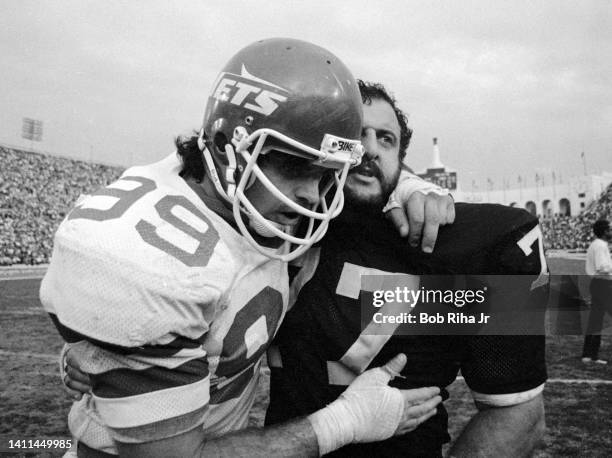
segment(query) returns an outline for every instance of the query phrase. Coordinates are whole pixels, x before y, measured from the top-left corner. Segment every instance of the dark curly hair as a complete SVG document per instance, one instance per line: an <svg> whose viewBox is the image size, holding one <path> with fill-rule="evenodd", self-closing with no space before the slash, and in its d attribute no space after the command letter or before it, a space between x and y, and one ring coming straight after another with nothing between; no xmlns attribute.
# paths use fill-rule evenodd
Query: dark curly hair
<svg viewBox="0 0 612 458"><path fill-rule="evenodd" d="M357 80L363 103L368 105L372 104L372 100L382 100L387 102L393 109L400 127L400 142L399 155L400 163L405 158L412 134L412 130L408 126L408 121L407 117L401 109L397 105L395 97L380 83L368 82L359 79Z"/></svg>
<svg viewBox="0 0 612 458"><path fill-rule="evenodd" d="M195 130L191 136L177 136L174 141L178 154L182 161L183 167L179 175L185 179L190 178L194 179L198 182L201 182L204 178L205 174L204 161L202 153L198 145L198 134Z"/></svg>

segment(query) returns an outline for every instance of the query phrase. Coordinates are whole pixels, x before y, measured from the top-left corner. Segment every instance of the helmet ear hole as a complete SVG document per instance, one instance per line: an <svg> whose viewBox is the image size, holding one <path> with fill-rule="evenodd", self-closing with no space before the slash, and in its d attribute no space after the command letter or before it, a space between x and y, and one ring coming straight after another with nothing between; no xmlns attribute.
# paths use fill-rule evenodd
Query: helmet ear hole
<svg viewBox="0 0 612 458"><path fill-rule="evenodd" d="M223 132L218 132L214 134L213 143L218 153L224 156L225 156L225 146L228 142L227 138Z"/></svg>

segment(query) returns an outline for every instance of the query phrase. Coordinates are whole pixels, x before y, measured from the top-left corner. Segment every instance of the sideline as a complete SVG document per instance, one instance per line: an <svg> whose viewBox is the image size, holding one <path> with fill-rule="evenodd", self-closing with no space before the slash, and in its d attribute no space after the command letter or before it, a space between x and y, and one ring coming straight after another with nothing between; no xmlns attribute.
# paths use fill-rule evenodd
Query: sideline
<svg viewBox="0 0 612 458"><path fill-rule="evenodd" d="M27 308L16 309L0 310L0 316L6 315L11 316L28 316L47 315L47 312L41 307L25 307Z"/></svg>
<svg viewBox="0 0 612 458"><path fill-rule="evenodd" d="M19 265L4 266L0 266L0 281L5 280L11 280L34 279L43 278L48 268L48 264L33 265L17 264ZM553 260L560 259L584 261L586 257L586 254L581 252L575 252L564 250L546 250L546 256L547 260Z"/></svg>
<svg viewBox="0 0 612 458"><path fill-rule="evenodd" d="M59 354L52 354L38 353L22 351L16 351L4 350L0 349L0 356L15 357L27 357L43 359L54 363L58 363L59 359Z"/></svg>
<svg viewBox="0 0 612 458"><path fill-rule="evenodd" d="M5 266L0 266L0 281L5 280L13 280L34 279L43 278L48 268L48 264L35 265L31 265L17 264L19 265Z"/></svg>

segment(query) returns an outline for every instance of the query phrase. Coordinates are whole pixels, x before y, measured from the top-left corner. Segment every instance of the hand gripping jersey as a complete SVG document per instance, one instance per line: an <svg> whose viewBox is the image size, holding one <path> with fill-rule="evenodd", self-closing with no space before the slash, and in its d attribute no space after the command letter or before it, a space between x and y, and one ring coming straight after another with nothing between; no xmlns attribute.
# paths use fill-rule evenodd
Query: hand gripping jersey
<svg viewBox="0 0 612 458"><path fill-rule="evenodd" d="M361 332L360 299L366 292L361 291L360 275L392 273L430 274L520 274L525 277L524 288L513 296L527 302L534 293L530 287L546 269L542 248L541 232L536 219L523 210L497 205L456 204L456 223L440 229L434 253L429 255L410 247L385 220L360 222L364 218L353 218L347 214L331 224L327 235L318 248L312 249L293 280L292 293L299 292L296 303L288 313L268 357L272 371L270 404L266 420L268 424L311 413L335 399L357 374L370 367L380 366L400 352L407 354L408 362L402 373L405 379L396 378L391 384L401 388L440 386L445 400L449 394L444 388L454 381L460 370L477 401L496 406L513 405L535 397L542 391L546 375L543 335L514 336L510 335L411 335L371 336ZM382 443L351 445L334 452L332 456L440 456L442 444L449 441L446 410L441 404L436 415L407 435L390 439Z"/></svg>
<svg viewBox="0 0 612 458"><path fill-rule="evenodd" d="M206 202L178 175L181 165L175 154L151 166L131 168L116 182L80 202L61 225L56 235L51 264L41 286L41 301L84 370L92 378L93 394L74 404L69 417L69 426L76 439L95 449L116 453L112 439L128 442L142 442L176 435L201 425L208 436L217 436L245 427L257 384L261 359L285 312L288 293L287 264L259 254L227 221L233 221L229 213L214 200Z"/></svg>

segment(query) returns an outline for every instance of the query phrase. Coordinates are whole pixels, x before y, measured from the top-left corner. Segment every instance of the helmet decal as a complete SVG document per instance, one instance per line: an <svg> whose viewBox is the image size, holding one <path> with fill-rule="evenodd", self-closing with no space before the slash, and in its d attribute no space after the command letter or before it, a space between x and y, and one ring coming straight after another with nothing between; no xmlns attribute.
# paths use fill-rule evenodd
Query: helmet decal
<svg viewBox="0 0 612 458"><path fill-rule="evenodd" d="M288 90L249 73L244 64L241 65L241 75L225 72L220 74L215 84L212 97L222 102L228 102L234 105L248 109L267 116L271 115L278 107L280 103L286 102L287 98Z"/></svg>

